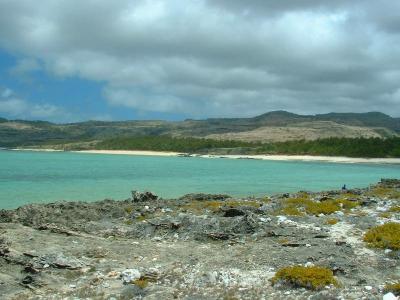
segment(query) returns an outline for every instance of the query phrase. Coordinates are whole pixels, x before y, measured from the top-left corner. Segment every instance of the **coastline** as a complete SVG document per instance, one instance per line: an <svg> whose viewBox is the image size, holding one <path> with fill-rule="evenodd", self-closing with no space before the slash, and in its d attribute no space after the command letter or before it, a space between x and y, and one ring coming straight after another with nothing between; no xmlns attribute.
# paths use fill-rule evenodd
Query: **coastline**
<svg viewBox="0 0 400 300"><path fill-rule="evenodd" d="M153 156L166 156L170 157L172 156L208 158L245 159L265 160L276 161L298 161L321 162L344 163L366 163L389 164L400 164L400 158L354 158L350 157L328 156L295 155L224 155L202 154L190 154L175 152L150 151L132 150L82 150L80 151L70 151L77 153L102 154L121 155L130 155Z"/></svg>
<svg viewBox="0 0 400 300"><path fill-rule="evenodd" d="M174 152L151 151L133 150L81 150L77 151L67 151L70 152L79 153L98 154L102 154L121 155L125 155L144 156L165 156L169 157L174 156L180 156L184 155L184 153Z"/></svg>
<svg viewBox="0 0 400 300"><path fill-rule="evenodd" d="M259 160L282 161L295 161L318 162L343 163L355 163L390 164L400 164L400 158L355 158L351 157L329 156L294 155L262 155L264 154L256 155L225 155L203 154L191 154L176 152L150 151L139 150L77 150L73 151L64 151L67 152L77 153L96 154L119 155L150 156L180 157L188 157L209 158L213 159L217 158L234 159L252 159ZM32 149L28 148L24 149L8 149L14 151L24 151L47 152L64 152L63 150L47 149Z"/></svg>
<svg viewBox="0 0 400 300"><path fill-rule="evenodd" d="M384 179L368 187L345 191L325 190L310 192L303 191L295 193L256 197L238 198L223 194L187 194L179 198L163 199L150 192L136 192L126 200L106 200L91 202L76 201L29 204L10 210L1 210L0 265L2 299L48 299L48 294L57 299L144 299L229 299L265 299L272 295L274 299L397 299L397 297L387 298L389 288L398 281L396 275L399 260L398 243L400 236L400 211L396 210L400 196L400 179ZM292 279L304 278L300 285L294 285ZM280 276L283 271L290 275L289 280ZM311 284L315 282L324 282L322 287Z"/></svg>

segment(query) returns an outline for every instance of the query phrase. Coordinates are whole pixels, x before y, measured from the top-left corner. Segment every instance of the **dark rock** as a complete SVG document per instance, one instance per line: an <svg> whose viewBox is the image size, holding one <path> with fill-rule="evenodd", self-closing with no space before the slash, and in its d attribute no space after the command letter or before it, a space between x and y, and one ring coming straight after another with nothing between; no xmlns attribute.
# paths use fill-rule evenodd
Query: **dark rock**
<svg viewBox="0 0 400 300"><path fill-rule="evenodd" d="M246 214L245 211L241 210L242 209L233 208L229 208L224 211L224 217L231 217L244 216Z"/></svg>
<svg viewBox="0 0 400 300"><path fill-rule="evenodd" d="M132 191L132 198L133 202L142 202L153 201L158 199L158 196L153 193L148 191L142 192L136 191Z"/></svg>
<svg viewBox="0 0 400 300"><path fill-rule="evenodd" d="M27 285L31 284L35 281L33 277L29 275L27 275L27 276L23 278L21 282L23 285Z"/></svg>
<svg viewBox="0 0 400 300"><path fill-rule="evenodd" d="M187 194L181 197L180 200L200 201L219 200L225 200L231 198L231 196L224 194L211 194L197 193L195 194Z"/></svg>
<svg viewBox="0 0 400 300"><path fill-rule="evenodd" d="M0 238L0 256L4 256L8 255L10 251L9 249L10 243L5 240L5 238Z"/></svg>
<svg viewBox="0 0 400 300"><path fill-rule="evenodd" d="M400 187L400 179L392 179L382 178L379 184L380 185L386 187L396 187L396 188Z"/></svg>

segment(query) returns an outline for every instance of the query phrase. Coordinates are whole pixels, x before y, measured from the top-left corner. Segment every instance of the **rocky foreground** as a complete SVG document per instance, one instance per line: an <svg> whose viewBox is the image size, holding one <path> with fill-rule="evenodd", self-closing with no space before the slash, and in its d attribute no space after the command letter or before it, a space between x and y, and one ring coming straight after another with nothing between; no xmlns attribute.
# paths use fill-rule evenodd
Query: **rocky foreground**
<svg viewBox="0 0 400 300"><path fill-rule="evenodd" d="M133 193L132 199L121 201L106 200L94 203L66 202L24 206L14 210L0 210L0 299L314 299L395 299L400 291L395 285L400 279L400 232L396 227L400 222L400 180L383 180L378 184L365 189L314 193L304 192L261 198L236 199L225 195L191 194L175 200L159 199L151 193ZM302 266L305 271L320 266L333 280L324 282L325 278L310 278L316 274L301 274L291 278L278 277L284 267ZM385 229L383 238L373 229L387 223L392 230Z"/></svg>

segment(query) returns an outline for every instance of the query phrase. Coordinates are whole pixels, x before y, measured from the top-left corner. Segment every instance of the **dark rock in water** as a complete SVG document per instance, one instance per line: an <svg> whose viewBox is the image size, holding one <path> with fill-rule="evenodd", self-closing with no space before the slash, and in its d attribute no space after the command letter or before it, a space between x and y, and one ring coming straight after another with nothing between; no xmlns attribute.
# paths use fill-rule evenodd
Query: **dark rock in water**
<svg viewBox="0 0 400 300"><path fill-rule="evenodd" d="M231 198L231 196L224 194L209 194L199 193L195 193L193 194L187 194L181 197L180 200L188 200L192 201L195 200L200 201L219 200L225 200Z"/></svg>
<svg viewBox="0 0 400 300"><path fill-rule="evenodd" d="M224 211L224 217L229 217L244 216L246 214L245 211L244 211L240 209L234 208L230 208Z"/></svg>
<svg viewBox="0 0 400 300"><path fill-rule="evenodd" d="M133 202L142 202L153 201L158 199L158 196L148 191L142 192L136 191L132 191L132 198Z"/></svg>

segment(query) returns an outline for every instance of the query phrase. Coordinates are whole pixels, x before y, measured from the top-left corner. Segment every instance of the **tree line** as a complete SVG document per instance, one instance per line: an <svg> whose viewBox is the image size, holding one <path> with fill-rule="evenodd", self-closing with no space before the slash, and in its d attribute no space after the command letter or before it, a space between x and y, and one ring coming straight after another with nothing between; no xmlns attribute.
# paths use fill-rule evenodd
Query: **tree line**
<svg viewBox="0 0 400 300"><path fill-rule="evenodd" d="M121 137L104 140L96 144L95 149L122 150L140 150L163 151L169 151L191 153L210 153L217 152L222 155L224 149L228 154L230 149L237 149L235 153L248 154L273 154L306 155L340 156L373 158L376 157L400 157L400 138L390 138L386 139L374 138L331 138L319 139L311 141L299 140L282 142L268 143L221 140L206 139L186 137L184 138L178 138L167 136L137 136L133 137Z"/></svg>

